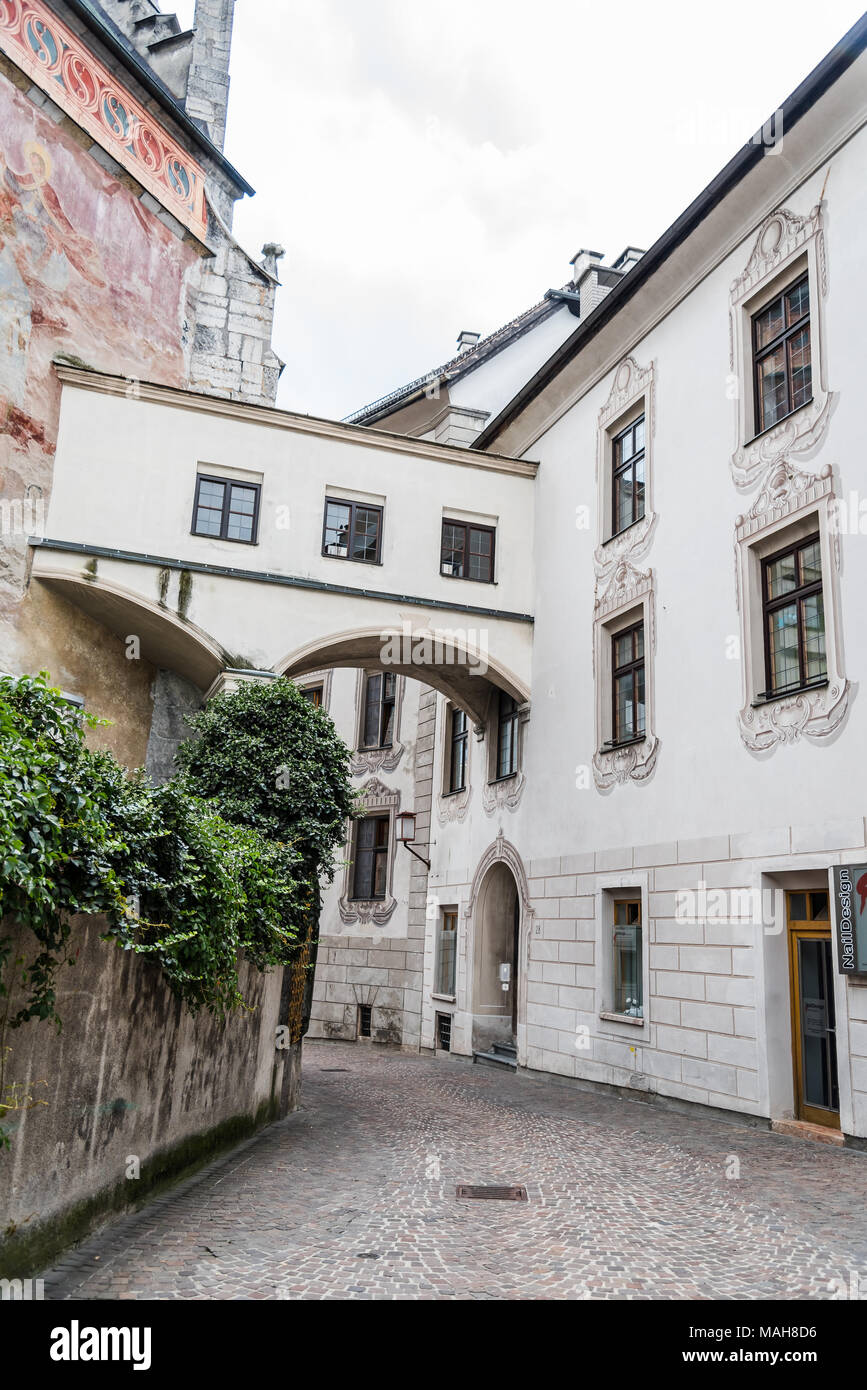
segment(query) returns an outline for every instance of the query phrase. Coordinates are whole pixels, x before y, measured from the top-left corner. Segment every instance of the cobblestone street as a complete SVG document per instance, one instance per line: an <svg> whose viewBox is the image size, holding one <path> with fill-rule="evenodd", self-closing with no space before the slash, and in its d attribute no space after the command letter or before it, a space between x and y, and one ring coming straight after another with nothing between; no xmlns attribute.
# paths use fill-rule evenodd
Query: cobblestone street
<svg viewBox="0 0 867 1390"><path fill-rule="evenodd" d="M800 1299L840 1297L855 1273L867 1295L867 1231L862 1216L867 1196L867 1155L702 1116L667 1113L659 1108L444 1058L432 1059L347 1044L306 1043L302 1109L142 1210L91 1240L45 1277L48 1299L574 1299L579 1298ZM528 1202L456 1199L456 1184L525 1184Z"/></svg>

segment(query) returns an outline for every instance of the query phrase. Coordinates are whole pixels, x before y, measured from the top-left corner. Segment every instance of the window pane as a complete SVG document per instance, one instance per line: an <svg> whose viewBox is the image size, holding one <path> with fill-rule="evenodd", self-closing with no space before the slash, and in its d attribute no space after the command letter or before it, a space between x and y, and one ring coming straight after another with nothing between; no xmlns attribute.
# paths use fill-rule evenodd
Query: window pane
<svg viewBox="0 0 867 1390"><path fill-rule="evenodd" d="M222 520L222 512L225 494L225 484L202 479L199 483L195 528L196 533L214 536L220 536Z"/></svg>
<svg viewBox="0 0 867 1390"><path fill-rule="evenodd" d="M630 631L623 634L616 636L614 644L615 652L614 660L615 668L620 668L629 663L633 660L633 632Z"/></svg>
<svg viewBox="0 0 867 1390"><path fill-rule="evenodd" d="M636 452L643 450L645 443L645 420L643 416L636 421L634 428L635 446Z"/></svg>
<svg viewBox="0 0 867 1390"><path fill-rule="evenodd" d="M248 541L253 540L253 534L256 500L256 493L254 489L232 485L230 491L230 507L227 531L228 539Z"/></svg>
<svg viewBox="0 0 867 1390"><path fill-rule="evenodd" d="M799 587L796 565L796 557L795 552L791 552L767 565L767 598L773 599L790 592Z"/></svg>
<svg viewBox="0 0 867 1390"><path fill-rule="evenodd" d="M620 461L625 461L632 457L634 450L634 437L632 427L621 435L619 440L620 448Z"/></svg>
<svg viewBox="0 0 867 1390"><path fill-rule="evenodd" d="M485 582L490 582L491 576L491 559L490 554L476 554L470 553L469 560L469 578Z"/></svg>
<svg viewBox="0 0 867 1390"><path fill-rule="evenodd" d="M629 468L615 477L614 518L614 531L619 531L632 524L633 518L633 502L634 482L632 469Z"/></svg>
<svg viewBox="0 0 867 1390"><path fill-rule="evenodd" d="M640 903L614 903L615 912L613 935L614 957L614 1011L633 1017L643 1017L642 929L640 922Z"/></svg>
<svg viewBox="0 0 867 1390"><path fill-rule="evenodd" d="M798 627L797 606L791 603L768 616L770 664L770 687L775 691L791 686L795 687L800 684L800 672L798 654Z"/></svg>
<svg viewBox="0 0 867 1390"><path fill-rule="evenodd" d="M822 891L810 892L811 919L821 921L827 920L829 915L828 893Z"/></svg>
<svg viewBox="0 0 867 1390"><path fill-rule="evenodd" d="M365 507L357 507L355 515L355 526L352 542L352 558L368 561L375 561L377 557L380 512L376 509Z"/></svg>
<svg viewBox="0 0 867 1390"><path fill-rule="evenodd" d="M465 528L451 523L444 523L442 537L441 573L462 577L464 572Z"/></svg>
<svg viewBox="0 0 867 1390"><path fill-rule="evenodd" d="M457 924L457 913L444 911L440 930L436 989L438 993L452 995L455 991Z"/></svg>
<svg viewBox="0 0 867 1390"><path fill-rule="evenodd" d="M385 854L380 851L376 856L372 897L379 898L385 897L386 887L387 858Z"/></svg>
<svg viewBox="0 0 867 1390"><path fill-rule="evenodd" d="M307 687L301 692L304 698L316 707L321 707L323 690L321 686Z"/></svg>
<svg viewBox="0 0 867 1390"><path fill-rule="evenodd" d="M767 429L785 415L788 409L786 385L785 358L785 347L781 345L758 363L760 413L761 429Z"/></svg>
<svg viewBox="0 0 867 1390"><path fill-rule="evenodd" d="M807 895L804 893L793 893L789 895L789 919L793 921L807 921Z"/></svg>
<svg viewBox="0 0 867 1390"><path fill-rule="evenodd" d="M380 847L387 847L389 834L389 821L388 817L380 817L375 819L376 833L376 844Z"/></svg>
<svg viewBox="0 0 867 1390"><path fill-rule="evenodd" d="M805 661L805 672L807 680L818 679L827 674L823 601L823 596L821 591L802 600L801 607Z"/></svg>
<svg viewBox="0 0 867 1390"><path fill-rule="evenodd" d="M351 517L351 508L343 503L326 502L326 517L324 546L325 554L343 557L348 555L349 532Z"/></svg>
<svg viewBox="0 0 867 1390"><path fill-rule="evenodd" d="M617 677L615 681L615 723L614 736L616 742L621 742L632 737L634 728L633 721L634 715L633 692L633 675L630 671L626 676Z"/></svg>
<svg viewBox="0 0 867 1390"><path fill-rule="evenodd" d="M805 276L805 279L788 291L785 297L786 305L787 324L792 325L809 312L809 289L808 280Z"/></svg>
<svg viewBox="0 0 867 1390"><path fill-rule="evenodd" d="M821 580L821 556L819 540L799 550L800 574L800 583L805 586Z"/></svg>
<svg viewBox="0 0 867 1390"><path fill-rule="evenodd" d="M783 299L778 299L755 318L755 349L760 350L775 338L784 330L784 324Z"/></svg>
<svg viewBox="0 0 867 1390"><path fill-rule="evenodd" d="M372 895L375 851L368 849L363 849L359 847L356 853L356 858L353 889L354 898L369 899Z"/></svg>
<svg viewBox="0 0 867 1390"><path fill-rule="evenodd" d="M645 674L643 665L635 670L635 700L636 704L635 717L635 736L638 737L644 734L646 726L645 717Z"/></svg>
<svg viewBox="0 0 867 1390"><path fill-rule="evenodd" d="M810 334L809 324L788 340L789 368L792 396L792 408L796 409L810 399L812 394Z"/></svg>
<svg viewBox="0 0 867 1390"><path fill-rule="evenodd" d="M639 520L645 515L645 464L643 455L636 459L634 467L634 520Z"/></svg>
<svg viewBox="0 0 867 1390"><path fill-rule="evenodd" d="M364 747L373 748L379 746L381 695L382 676L377 674L367 677L365 689L365 702L362 738Z"/></svg>

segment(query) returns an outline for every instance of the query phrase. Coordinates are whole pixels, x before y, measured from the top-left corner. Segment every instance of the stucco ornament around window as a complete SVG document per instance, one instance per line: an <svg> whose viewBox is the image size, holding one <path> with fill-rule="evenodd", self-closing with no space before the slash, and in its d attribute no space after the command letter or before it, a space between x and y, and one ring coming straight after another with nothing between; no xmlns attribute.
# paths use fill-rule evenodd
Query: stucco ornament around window
<svg viewBox="0 0 867 1390"><path fill-rule="evenodd" d="M633 356L628 355L617 365L609 397L598 413L597 440L597 496L598 502L597 545L593 555L597 576L607 577L618 563L627 557L633 561L642 557L648 549L657 518L653 508L653 455L655 424L655 406L654 361L642 368ZM611 474L613 441L622 422L628 424L629 416L643 412L645 419L645 516L615 536L611 536Z"/></svg>
<svg viewBox="0 0 867 1390"><path fill-rule="evenodd" d="M786 459L773 463L749 512L736 518L735 543L737 601L741 622L743 704L738 717L740 736L745 746L752 752L768 752L780 745L792 744L803 738L820 741L832 735L842 724L848 709L851 687L843 672L840 652L838 574L840 566L840 539L832 469L828 464L817 475L798 469ZM765 685L760 566L756 548L763 546L766 551L777 548L777 536L784 545L788 528L806 521L819 532L825 623L827 685L766 700L756 698Z"/></svg>
<svg viewBox="0 0 867 1390"><path fill-rule="evenodd" d="M730 466L735 484L745 490L755 485L769 465L783 458L807 458L823 440L837 396L827 388L825 363L824 304L829 290L823 224L823 203L819 203L804 217L782 208L770 215L759 229L746 267L730 286L730 360L732 391L735 400L736 438ZM790 269L793 278L806 269L809 278L812 399L768 430L756 434L753 369L752 315L760 305L763 292Z"/></svg>
<svg viewBox="0 0 867 1390"><path fill-rule="evenodd" d="M655 597L654 570L641 571L627 560L621 560L609 575L597 579L594 613L593 670L596 695L596 750L592 762L595 785L602 792L631 781L639 783L650 777L655 768L660 741L655 734L653 667L656 645ZM611 626L620 616L634 612L642 618L644 626L645 674L645 737L640 741L612 749L603 749L606 723L605 711L611 700L611 679L606 677L606 654L610 647Z"/></svg>
<svg viewBox="0 0 867 1390"><path fill-rule="evenodd" d="M498 781L486 781L482 789L482 804L485 814L490 817L503 810L512 811L516 810L521 800L527 778L520 765L515 775ZM529 721L531 710L530 702L526 702L518 706L518 715L520 723L519 744L519 761L523 759L524 728ZM496 747L495 735L492 746Z"/></svg>
<svg viewBox="0 0 867 1390"><path fill-rule="evenodd" d="M388 789L379 779L373 777L358 792L366 815L389 814L390 820L385 899L355 900L351 898L354 868L353 860L353 832L356 821L349 822L345 853L346 864L342 891L338 905L339 914L343 923L382 926L389 921L395 910L397 903L392 891L395 849L394 820L400 805L400 791Z"/></svg>
<svg viewBox="0 0 867 1390"><path fill-rule="evenodd" d="M391 747L365 749L357 746L351 757L350 768L352 775L359 776L380 772L389 773L395 770L404 755L406 745L400 741L401 718L406 684L404 676L396 676L393 739ZM356 740L360 744L364 717L364 700L367 672L359 669L357 676L355 702L357 731Z"/></svg>

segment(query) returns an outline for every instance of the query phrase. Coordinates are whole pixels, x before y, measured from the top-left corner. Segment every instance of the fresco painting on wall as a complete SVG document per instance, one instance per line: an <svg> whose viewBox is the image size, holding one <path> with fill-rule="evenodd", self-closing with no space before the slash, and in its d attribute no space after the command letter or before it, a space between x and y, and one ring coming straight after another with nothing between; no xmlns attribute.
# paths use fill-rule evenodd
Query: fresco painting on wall
<svg viewBox="0 0 867 1390"><path fill-rule="evenodd" d="M0 355L0 494L8 496L14 451L53 453L59 393L51 368L52 357L64 352L103 370L180 385L185 377L183 334L186 271L197 261L196 252L145 211L136 197L95 163L70 136L8 87L0 97L0 290L5 307Z"/></svg>

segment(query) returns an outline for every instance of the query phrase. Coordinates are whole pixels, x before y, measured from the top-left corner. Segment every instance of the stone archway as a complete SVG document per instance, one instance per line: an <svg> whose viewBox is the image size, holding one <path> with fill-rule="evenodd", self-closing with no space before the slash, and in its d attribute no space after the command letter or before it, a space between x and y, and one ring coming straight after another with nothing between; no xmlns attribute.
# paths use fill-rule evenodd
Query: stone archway
<svg viewBox="0 0 867 1390"><path fill-rule="evenodd" d="M534 913L530 904L527 880L521 859L515 847L505 840L501 831L477 868L465 914L469 952L468 979L473 1052L487 1052L494 1044L516 1046L519 1063L523 1063L526 1051L525 1026L529 940ZM508 989L503 989L500 966L509 966L511 976Z"/></svg>

